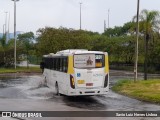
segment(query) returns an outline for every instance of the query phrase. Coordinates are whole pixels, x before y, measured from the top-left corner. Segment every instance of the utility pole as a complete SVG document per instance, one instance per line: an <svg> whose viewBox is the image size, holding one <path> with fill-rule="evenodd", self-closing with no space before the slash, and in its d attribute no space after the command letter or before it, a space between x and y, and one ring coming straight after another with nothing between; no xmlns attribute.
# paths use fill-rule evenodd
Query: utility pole
<svg viewBox="0 0 160 120"><path fill-rule="evenodd" d="M14 43L15 41L14 48L14 66L16 70L16 38L17 40L16 31L16 2L20 1L18 0L11 0L14 1Z"/></svg>
<svg viewBox="0 0 160 120"><path fill-rule="evenodd" d="M5 24L3 24L3 38L5 34Z"/></svg>
<svg viewBox="0 0 160 120"><path fill-rule="evenodd" d="M136 21L137 19L136 33L136 38L135 51L135 57L134 70L134 82L136 82L138 77L137 71L138 65L138 48L139 34L139 8L140 0L137 0L137 17Z"/></svg>
<svg viewBox="0 0 160 120"><path fill-rule="evenodd" d="M8 12L5 12L6 16L5 17L5 34L6 38L5 41L5 45L7 42L7 16Z"/></svg>
<svg viewBox="0 0 160 120"><path fill-rule="evenodd" d="M81 7L82 3L78 3L80 4L80 31L81 29Z"/></svg>
<svg viewBox="0 0 160 120"><path fill-rule="evenodd" d="M104 20L104 33L106 30L106 20Z"/></svg>
<svg viewBox="0 0 160 120"><path fill-rule="evenodd" d="M110 26L109 27L110 21L110 9L108 9L108 30Z"/></svg>
<svg viewBox="0 0 160 120"><path fill-rule="evenodd" d="M10 22L10 13L9 11L8 23L8 30L7 34L8 32L7 42L8 42L10 38L10 33L9 35L10 30L9 32Z"/></svg>

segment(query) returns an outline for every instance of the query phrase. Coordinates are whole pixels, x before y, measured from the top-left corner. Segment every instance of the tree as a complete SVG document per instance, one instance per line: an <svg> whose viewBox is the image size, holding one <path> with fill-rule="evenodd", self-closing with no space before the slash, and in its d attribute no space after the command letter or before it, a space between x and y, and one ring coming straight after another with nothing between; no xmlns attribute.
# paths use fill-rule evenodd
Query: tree
<svg viewBox="0 0 160 120"><path fill-rule="evenodd" d="M38 30L39 36L37 40L37 46L38 54L41 56L45 54L52 53L56 53L58 51L66 49L86 49L90 50L92 48L91 44L92 36L97 35L97 33L94 33L89 31L79 30L69 29L61 27L59 29L48 27L46 27Z"/></svg>
<svg viewBox="0 0 160 120"><path fill-rule="evenodd" d="M5 37L4 35L1 39L0 37L0 59L1 57L0 62L0 67L10 67L14 65L14 39L9 40L8 43L5 43ZM17 40L17 60L20 53L21 55L21 51L22 51L20 47L19 48L19 43Z"/></svg>
<svg viewBox="0 0 160 120"><path fill-rule="evenodd" d="M147 80L147 75L148 69L147 71L148 67L147 67L148 65L148 49L149 39L150 41L153 37L153 33L156 31L159 31L160 19L160 13L157 11L149 11L145 9L141 11L140 16L140 31L143 35L144 33L145 43L145 53L144 68L144 79Z"/></svg>
<svg viewBox="0 0 160 120"><path fill-rule="evenodd" d="M122 27L115 26L114 28L109 28L102 34L107 36L110 37L121 36L123 34L122 31Z"/></svg>
<svg viewBox="0 0 160 120"><path fill-rule="evenodd" d="M29 49L30 51L33 45L34 35L34 33L32 32L26 32L28 33L20 34L19 34L17 38L18 38L18 39L21 44L22 47L23 45L24 51L25 55L26 53L27 59L27 68L29 68L28 62L29 62L28 58L29 54Z"/></svg>
<svg viewBox="0 0 160 120"><path fill-rule="evenodd" d="M124 24L122 28L122 32L123 36L125 34L133 34L135 32L136 28L135 25L136 27L136 23L134 22L128 22Z"/></svg>
<svg viewBox="0 0 160 120"><path fill-rule="evenodd" d="M113 37L124 36L128 34L132 34L133 33L133 29L135 29L134 26L135 26L135 22L129 22L125 23L122 27L120 26L115 26L114 28L110 28L106 29L106 31L102 34L109 37Z"/></svg>

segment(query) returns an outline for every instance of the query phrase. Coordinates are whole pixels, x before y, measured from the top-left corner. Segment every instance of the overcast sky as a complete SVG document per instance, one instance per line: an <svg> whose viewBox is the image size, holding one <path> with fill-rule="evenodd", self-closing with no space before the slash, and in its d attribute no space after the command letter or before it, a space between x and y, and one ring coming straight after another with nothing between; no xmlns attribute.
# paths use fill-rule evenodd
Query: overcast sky
<svg viewBox="0 0 160 120"><path fill-rule="evenodd" d="M82 29L98 32L102 33L104 29L104 21L105 19L107 23L108 21L108 9L110 9L110 27L118 26L122 26L123 24L132 20L132 18L136 13L137 0L20 0L17 4L17 31L23 31L25 32L32 31L35 33L39 28L43 28L46 26L54 27L58 28L61 26L69 28L79 29L80 23L80 4L78 3L82 2ZM14 14L13 9L14 11L14 5L12 1L10 0L0 0L0 31L2 34L3 30L3 25L5 22L5 11L10 12L10 32L13 32L14 28L13 22ZM153 10L159 10L160 12L160 0L140 0L140 10L144 9Z"/></svg>

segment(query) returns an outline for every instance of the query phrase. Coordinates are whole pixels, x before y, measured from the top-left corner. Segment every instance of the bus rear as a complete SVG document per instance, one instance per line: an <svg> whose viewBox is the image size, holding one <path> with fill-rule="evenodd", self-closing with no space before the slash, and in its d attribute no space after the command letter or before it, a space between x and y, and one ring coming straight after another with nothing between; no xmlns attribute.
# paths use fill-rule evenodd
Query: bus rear
<svg viewBox="0 0 160 120"><path fill-rule="evenodd" d="M68 93L68 95L72 96L77 95L98 95L107 94L107 93L109 89L109 72L108 57L108 53L98 52L96 53L92 53L74 54L73 57L73 74L70 74L70 84L71 88Z"/></svg>

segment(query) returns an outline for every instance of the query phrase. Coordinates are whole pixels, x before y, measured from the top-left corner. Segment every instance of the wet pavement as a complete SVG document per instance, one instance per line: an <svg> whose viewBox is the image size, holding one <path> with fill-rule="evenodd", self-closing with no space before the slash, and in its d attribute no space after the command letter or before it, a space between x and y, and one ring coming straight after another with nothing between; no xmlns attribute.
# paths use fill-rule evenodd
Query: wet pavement
<svg viewBox="0 0 160 120"><path fill-rule="evenodd" d="M43 76L41 75L16 75L12 74L11 76L9 75L0 75L0 111L160 111L160 105L153 104L141 101L124 96L116 93L111 90L109 92L107 95L100 96L74 97L60 96L56 96L54 92L49 88L43 84ZM110 86L114 85L118 80L123 79L128 79L133 80L133 73L131 72L117 71L110 71ZM92 117L86 119L91 120L126 120L158 120L158 118L140 118L142 117L134 118L127 118L121 117L115 118L111 117L104 118L106 117L98 118L90 118ZM51 120L62 120L60 119L67 120L85 120L85 118L71 118L68 117L64 118L46 118L44 119ZM159 75L151 75L148 77L153 78L159 78ZM139 78L143 79L143 74L138 74ZM40 120L44 120L41 117L37 119ZM36 120L37 118L34 118L34 120Z"/></svg>

